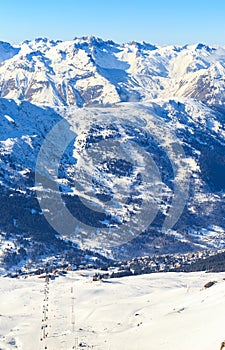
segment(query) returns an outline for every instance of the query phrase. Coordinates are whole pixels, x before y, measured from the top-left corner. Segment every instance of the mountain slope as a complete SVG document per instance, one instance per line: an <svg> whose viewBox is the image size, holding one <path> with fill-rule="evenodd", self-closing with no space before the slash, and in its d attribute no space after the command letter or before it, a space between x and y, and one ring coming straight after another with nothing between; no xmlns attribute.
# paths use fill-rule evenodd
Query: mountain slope
<svg viewBox="0 0 225 350"><path fill-rule="evenodd" d="M47 288L44 280L33 277L14 279L0 277L1 285L1 298L0 302L1 314L0 345L2 349L12 350L16 347L26 350L30 350L30 342L35 349L46 347L57 350L67 347L72 348L76 342L86 349L134 350L145 349L150 342L153 349L166 350L182 349L204 350L219 349L224 337L224 280L225 274L207 273L166 273L137 276L93 283L91 276L95 271L89 271L78 273L68 273L66 277L51 280ZM209 281L216 281L216 284L209 288L203 288ZM46 324L48 335L45 339L41 340ZM74 332L71 323L75 316L76 322ZM48 319L42 320L45 313ZM48 297L46 302L46 293Z"/></svg>
<svg viewBox="0 0 225 350"><path fill-rule="evenodd" d="M145 43L118 44L93 37L83 37L69 42L53 41L42 39L27 41L15 47L5 43L0 43L0 174L2 216L0 222L1 239L2 243L1 256L2 267L8 268L14 265L34 267L46 258L80 265L89 263L98 265L110 258L126 259L150 254L171 253L205 249L215 249L225 247L224 199L225 179L224 68L225 61L224 48L213 48L200 44L181 47L159 47Z"/></svg>
<svg viewBox="0 0 225 350"><path fill-rule="evenodd" d="M3 241L11 242L8 249L4 243L3 261L10 266L13 261L30 260L38 261L46 255L53 254L72 260L72 246L96 250L104 255L111 251L111 257L126 258L154 253L177 252L207 248L211 249L224 247L224 207L225 171L224 116L199 102L187 100L157 100L145 104L127 103L119 105L115 108L41 108L26 102L17 104L13 101L2 99L0 105L1 140L0 144L1 160L0 167L2 211L1 228ZM37 157L41 154L40 150L55 127L58 131L52 141L52 145L42 159L42 165L47 171L43 178L38 176ZM170 212L175 222L165 230L165 222ZM66 207L74 218L66 220L68 213L63 211L60 202L66 203ZM182 147L185 157L179 151L173 152L173 144ZM56 173L53 169L58 156L59 160ZM181 188L181 199L176 189ZM69 129L74 129L71 138Z"/></svg>

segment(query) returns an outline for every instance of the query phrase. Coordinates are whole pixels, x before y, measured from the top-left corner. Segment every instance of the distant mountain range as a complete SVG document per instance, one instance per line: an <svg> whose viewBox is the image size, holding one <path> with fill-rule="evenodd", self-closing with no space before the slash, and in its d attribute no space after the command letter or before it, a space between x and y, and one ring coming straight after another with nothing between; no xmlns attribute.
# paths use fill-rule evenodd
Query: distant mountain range
<svg viewBox="0 0 225 350"><path fill-rule="evenodd" d="M33 41L26 41L14 47L7 43L0 43L0 96L5 98L31 102L40 105L62 106L75 105L79 107L100 104L109 104L121 102L138 102L158 98L190 97L214 106L223 106L225 99L224 95L225 47L214 48L201 44L181 46L166 46L162 47L149 44L133 42L120 45L110 41L106 41L91 36L91 37L76 38L72 41L63 42L44 39L40 38Z"/></svg>
<svg viewBox="0 0 225 350"><path fill-rule="evenodd" d="M0 187L1 217L0 221L1 243L1 265L3 269L14 267L27 269L47 262L101 265L107 259L126 259L151 254L185 252L194 250L223 248L225 244L225 89L225 47L211 47L201 44L181 46L157 46L146 43L133 42L121 45L93 37L81 37L67 42L38 39L13 46L0 41ZM57 158L63 144L68 141L60 162L58 172L53 174L51 164L45 163L49 178L57 183L66 207L81 224L76 227L77 239L71 239L70 224L60 219L68 234L61 235L50 222L53 218L50 213L47 220L38 200L36 191L41 191L57 208L57 201L51 193L35 182L36 163L44 142L53 128L63 121L74 126L74 136L71 140L63 128L59 130L50 159ZM150 200L156 203L158 213L149 225L136 234L134 221L126 233L130 239L125 239L116 248L101 244L106 236L101 232L112 232L109 241L120 240L113 230L116 226L120 228L141 213L144 203L150 205ZM167 231L163 230L163 224L170 212L176 192L176 178L179 179L178 191L186 190L183 206L177 221ZM154 188L145 184L149 169L161 179ZM117 155L111 153L116 143L125 146ZM154 165L146 169L144 153L153 160ZM97 213L93 208L105 207L105 203L110 203L110 209ZM183 170L188 173L188 189L185 184L185 174L180 174L184 163ZM97 158L99 164L93 162L92 156L100 153ZM184 155L174 149L176 145L183 149ZM105 144L112 145L112 149L104 151ZM93 226L93 235L84 228ZM96 153L88 151L99 144ZM124 194L128 189L129 195L124 203Z"/></svg>

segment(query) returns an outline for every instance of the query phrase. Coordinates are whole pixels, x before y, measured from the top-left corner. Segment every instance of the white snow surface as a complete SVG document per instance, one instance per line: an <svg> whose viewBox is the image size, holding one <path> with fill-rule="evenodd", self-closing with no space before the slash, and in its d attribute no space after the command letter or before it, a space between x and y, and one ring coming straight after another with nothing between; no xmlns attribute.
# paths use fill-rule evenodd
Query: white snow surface
<svg viewBox="0 0 225 350"><path fill-rule="evenodd" d="M225 273L161 273L107 280L100 282L93 282L91 277L95 271L71 272L66 276L49 282L49 289L48 300L44 301L45 280L34 277L11 279L1 277L0 322L0 349L5 350L17 349L28 350L33 349L70 350L76 343L84 345L75 349L122 350L144 350L148 349L157 350L204 350L219 349L221 343L225 338L224 324L225 318L224 312L225 304ZM40 341L43 331L41 327L47 324L48 337ZM215 285L207 289L203 286L210 281L218 281ZM44 308L48 308L47 314L48 318L46 322L42 322Z"/></svg>

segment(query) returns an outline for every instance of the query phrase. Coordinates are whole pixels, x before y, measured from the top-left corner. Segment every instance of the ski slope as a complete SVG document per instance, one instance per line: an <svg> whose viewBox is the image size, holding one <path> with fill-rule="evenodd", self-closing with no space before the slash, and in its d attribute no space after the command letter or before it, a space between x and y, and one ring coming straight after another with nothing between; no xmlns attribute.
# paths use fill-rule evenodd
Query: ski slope
<svg viewBox="0 0 225 350"><path fill-rule="evenodd" d="M1 295L0 304L0 350L22 349L24 350L39 349L63 350L76 349L117 350L175 350L204 350L219 349L221 343L225 338L224 322L225 318L225 273L216 274L206 273L164 273L138 276L94 282L92 280L93 271L71 272L65 277L61 277L47 283L44 278L32 277L17 279L10 279L1 277L0 291ZM203 286L210 281L218 281L215 285L207 289ZM43 334L43 325L47 325L46 330L47 337L41 341Z"/></svg>

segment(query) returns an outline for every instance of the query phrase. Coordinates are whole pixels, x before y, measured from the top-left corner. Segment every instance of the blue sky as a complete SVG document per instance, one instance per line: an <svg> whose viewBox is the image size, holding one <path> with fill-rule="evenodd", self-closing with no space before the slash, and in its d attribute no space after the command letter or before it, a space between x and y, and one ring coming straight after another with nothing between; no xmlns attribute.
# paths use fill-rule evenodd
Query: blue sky
<svg viewBox="0 0 225 350"><path fill-rule="evenodd" d="M113 0L109 1L96 0L3 0L0 3L0 40L16 43L37 37L46 37L54 39L71 40L76 36L93 35L119 42L127 42L132 40L149 42L159 44L181 44L201 42L208 44L225 45L225 0L170 0L130 0Z"/></svg>

